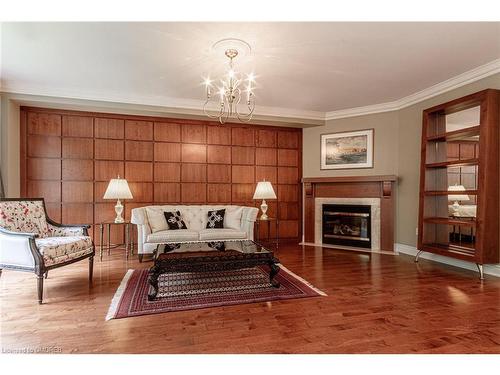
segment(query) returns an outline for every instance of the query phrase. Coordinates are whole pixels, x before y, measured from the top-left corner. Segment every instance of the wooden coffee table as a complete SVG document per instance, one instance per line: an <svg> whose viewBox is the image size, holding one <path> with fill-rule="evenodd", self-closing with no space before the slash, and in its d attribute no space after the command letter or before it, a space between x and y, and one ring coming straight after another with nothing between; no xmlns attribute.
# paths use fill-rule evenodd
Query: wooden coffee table
<svg viewBox="0 0 500 375"><path fill-rule="evenodd" d="M250 240L243 241L207 242L169 244L161 244L157 247L154 260L154 265L150 268L148 280L151 287L147 297L149 301L155 300L158 293L158 280L161 274L180 272L198 272L223 271L250 268L260 265L268 265L270 268L269 280L272 286L277 288L280 284L274 278L278 273L280 269L278 265L279 261L274 255L272 251Z"/></svg>

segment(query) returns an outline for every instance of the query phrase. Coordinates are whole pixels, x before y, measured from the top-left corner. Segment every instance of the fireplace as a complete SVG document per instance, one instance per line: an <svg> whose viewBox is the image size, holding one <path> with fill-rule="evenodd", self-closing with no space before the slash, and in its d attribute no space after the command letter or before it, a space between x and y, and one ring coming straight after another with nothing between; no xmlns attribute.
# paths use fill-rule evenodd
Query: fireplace
<svg viewBox="0 0 500 375"><path fill-rule="evenodd" d="M322 242L328 244L356 247L367 248L372 248L371 231L371 205L328 204L322 204Z"/></svg>

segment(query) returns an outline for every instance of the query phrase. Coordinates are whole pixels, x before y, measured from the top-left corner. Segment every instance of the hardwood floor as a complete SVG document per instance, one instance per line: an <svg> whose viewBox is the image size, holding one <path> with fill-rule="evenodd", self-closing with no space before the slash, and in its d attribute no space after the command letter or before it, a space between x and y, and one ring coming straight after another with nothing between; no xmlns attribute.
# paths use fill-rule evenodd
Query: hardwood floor
<svg viewBox="0 0 500 375"><path fill-rule="evenodd" d="M327 293L328 297L310 298L169 313L108 321L104 320L112 297L127 269L151 267L151 262L139 263L135 255L127 264L120 250L95 262L93 287L87 286L87 261L51 271L45 284L44 305L38 305L36 299L36 280L33 274L4 270L0 279L1 323L0 342L3 352L22 349L35 350L54 348L53 352L74 353L500 353L500 279L487 276L484 282L479 281L476 273L422 260L417 264L408 256L372 255L288 244L280 247L277 255L285 266Z"/></svg>

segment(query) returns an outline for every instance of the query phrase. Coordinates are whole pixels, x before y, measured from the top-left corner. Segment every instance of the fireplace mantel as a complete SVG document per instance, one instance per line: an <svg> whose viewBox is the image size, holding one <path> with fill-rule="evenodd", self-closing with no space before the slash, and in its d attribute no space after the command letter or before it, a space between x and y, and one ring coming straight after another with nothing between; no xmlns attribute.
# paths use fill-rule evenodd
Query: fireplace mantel
<svg viewBox="0 0 500 375"><path fill-rule="evenodd" d="M380 250L394 252L394 185L397 180L397 176L393 175L379 175L377 176L353 176L331 177L307 177L302 179L303 187L304 209L303 242L317 244L317 236L315 235L316 207L316 198L378 198L380 201Z"/></svg>

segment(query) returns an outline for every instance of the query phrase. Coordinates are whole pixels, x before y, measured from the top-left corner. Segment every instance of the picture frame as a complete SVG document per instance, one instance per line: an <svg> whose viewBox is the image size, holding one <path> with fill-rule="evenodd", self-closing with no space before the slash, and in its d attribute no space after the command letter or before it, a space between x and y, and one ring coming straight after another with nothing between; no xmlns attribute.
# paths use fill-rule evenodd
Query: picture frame
<svg viewBox="0 0 500 375"><path fill-rule="evenodd" d="M330 133L321 135L321 170L344 169L373 168L373 161L374 149L373 145L374 137L374 129L364 129L364 130Z"/></svg>

